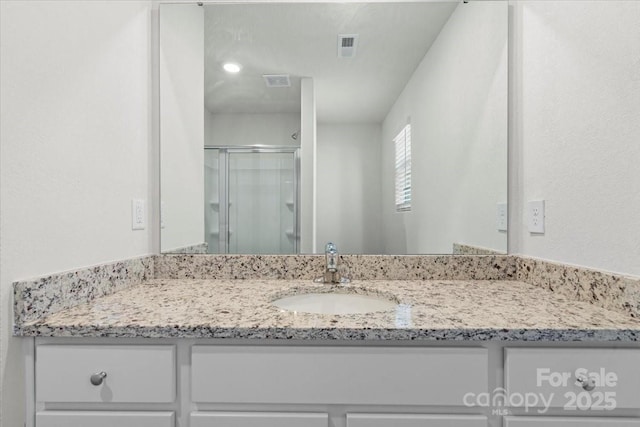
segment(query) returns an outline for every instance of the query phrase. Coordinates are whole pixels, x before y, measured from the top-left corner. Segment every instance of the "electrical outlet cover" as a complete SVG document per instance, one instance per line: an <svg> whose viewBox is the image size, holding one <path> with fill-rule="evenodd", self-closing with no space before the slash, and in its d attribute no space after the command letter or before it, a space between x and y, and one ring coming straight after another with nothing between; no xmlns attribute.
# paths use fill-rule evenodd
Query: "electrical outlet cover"
<svg viewBox="0 0 640 427"><path fill-rule="evenodd" d="M141 199L132 199L132 230L141 230L145 229L146 224L145 201Z"/></svg>
<svg viewBox="0 0 640 427"><path fill-rule="evenodd" d="M532 201L528 202L528 227L530 233L543 234L545 231L545 204L544 200L539 200L537 201Z"/></svg>
<svg viewBox="0 0 640 427"><path fill-rule="evenodd" d="M508 208L507 203L498 203L497 206L496 226L498 231L507 231L508 225Z"/></svg>

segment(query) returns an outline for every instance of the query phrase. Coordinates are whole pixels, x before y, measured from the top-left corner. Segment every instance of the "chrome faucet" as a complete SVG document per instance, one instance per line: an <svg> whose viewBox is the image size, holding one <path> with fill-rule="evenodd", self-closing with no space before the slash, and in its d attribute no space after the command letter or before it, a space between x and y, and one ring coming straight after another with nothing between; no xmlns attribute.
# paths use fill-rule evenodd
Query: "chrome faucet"
<svg viewBox="0 0 640 427"><path fill-rule="evenodd" d="M324 283L341 283L341 279L340 275L338 271L338 263L339 257L336 245L332 242L328 242L325 247L325 252L326 266L323 279Z"/></svg>

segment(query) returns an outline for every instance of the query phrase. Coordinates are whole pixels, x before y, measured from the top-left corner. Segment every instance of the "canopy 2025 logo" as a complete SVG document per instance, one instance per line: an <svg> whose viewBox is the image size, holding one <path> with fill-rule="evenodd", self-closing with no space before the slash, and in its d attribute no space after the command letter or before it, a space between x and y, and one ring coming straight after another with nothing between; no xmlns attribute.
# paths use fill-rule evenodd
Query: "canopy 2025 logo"
<svg viewBox="0 0 640 427"><path fill-rule="evenodd" d="M616 391L601 391L605 387L610 389L616 387L618 383L618 376L615 372L607 371L604 367L594 372L584 368L579 368L572 372L569 371L555 372L548 368L537 368L537 386L542 387L549 386L553 388L565 388L572 384L581 388L581 391L570 390L565 392L563 396L565 399L564 410L612 410L616 408Z"/></svg>
<svg viewBox="0 0 640 427"><path fill-rule="evenodd" d="M612 410L616 408L616 391L602 391L603 388L615 388L618 383L618 375L603 368L596 371L590 371L584 368L579 368L574 371L553 371L549 368L538 368L536 372L536 386L545 390L537 392L530 391L523 393L513 392L509 393L503 388L496 388L493 392L475 393L468 393L463 396L464 405L470 407L489 407L494 415L506 415L510 413L509 408L524 408L526 413L535 408L537 413L544 414L552 407L562 407L566 410ZM557 396L555 391L548 392L548 388L569 388L571 389ZM557 402L557 397L562 396L563 401Z"/></svg>

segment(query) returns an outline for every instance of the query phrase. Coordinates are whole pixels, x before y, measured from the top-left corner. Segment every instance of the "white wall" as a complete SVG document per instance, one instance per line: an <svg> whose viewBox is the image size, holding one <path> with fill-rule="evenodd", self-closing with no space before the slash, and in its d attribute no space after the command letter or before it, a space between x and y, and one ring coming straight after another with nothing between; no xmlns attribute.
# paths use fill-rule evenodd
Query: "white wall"
<svg viewBox="0 0 640 427"><path fill-rule="evenodd" d="M517 56L512 60L516 73L513 148L510 160L512 183L511 252L552 260L640 276L640 1L583 1L577 2L523 1L516 3L516 28L522 30L515 34ZM526 224L525 202L539 199L546 199L546 234L529 235Z"/></svg>
<svg viewBox="0 0 640 427"><path fill-rule="evenodd" d="M300 155L300 183L299 214L300 221L299 228L300 232L299 253L313 253L318 251L317 244L317 214L316 210L317 154L317 138L314 80L310 78L302 78L301 83L301 130L299 139L301 144Z"/></svg>
<svg viewBox="0 0 640 427"><path fill-rule="evenodd" d="M249 114L215 114L205 111L205 145L232 146L262 145L281 146L300 146L300 136L296 141L290 136L300 130L300 113Z"/></svg>
<svg viewBox="0 0 640 427"><path fill-rule="evenodd" d="M203 98L204 84L204 17L203 8L195 4L163 4L160 8L160 98L161 184L164 228L161 233L161 248L165 251L201 244L205 240L204 229L204 102Z"/></svg>
<svg viewBox="0 0 640 427"><path fill-rule="evenodd" d="M472 2L458 6L384 120L382 138L382 163L383 212L385 253L451 253L453 242L463 243L506 251L506 233L496 230L496 203L506 202L507 190L507 77L507 5L503 2ZM393 139L405 125L409 116L412 127L412 208L410 212L395 213L394 196L394 150Z"/></svg>
<svg viewBox="0 0 640 427"><path fill-rule="evenodd" d="M382 253L382 216L380 211L381 181L379 166L381 162L381 124L376 124L318 124L317 132L317 238L320 250L329 240L336 244L340 253L354 253L377 254Z"/></svg>
<svg viewBox="0 0 640 427"><path fill-rule="evenodd" d="M0 324L1 426L12 427L23 425L24 387L22 341L11 337L12 320L11 283L17 280L151 253L155 231L148 227L141 231L131 231L131 198L146 198L148 208L155 205L150 177L157 173L151 142L151 88L150 67L151 3L147 1L94 1L88 2L66 1L1 1L0 6L0 131L1 229L0 299L1 320Z"/></svg>

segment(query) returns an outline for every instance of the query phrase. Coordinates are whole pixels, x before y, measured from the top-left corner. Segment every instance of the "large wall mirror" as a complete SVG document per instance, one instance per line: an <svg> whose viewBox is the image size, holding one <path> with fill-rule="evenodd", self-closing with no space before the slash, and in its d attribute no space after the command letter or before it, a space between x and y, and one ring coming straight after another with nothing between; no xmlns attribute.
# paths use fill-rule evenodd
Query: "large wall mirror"
<svg viewBox="0 0 640 427"><path fill-rule="evenodd" d="M162 4L160 10L161 249L163 253L249 253L264 254L319 253L330 240L342 254L472 254L505 253L507 249L506 218L507 188L507 92L508 6L506 1L441 2L309 3L248 3Z"/></svg>

